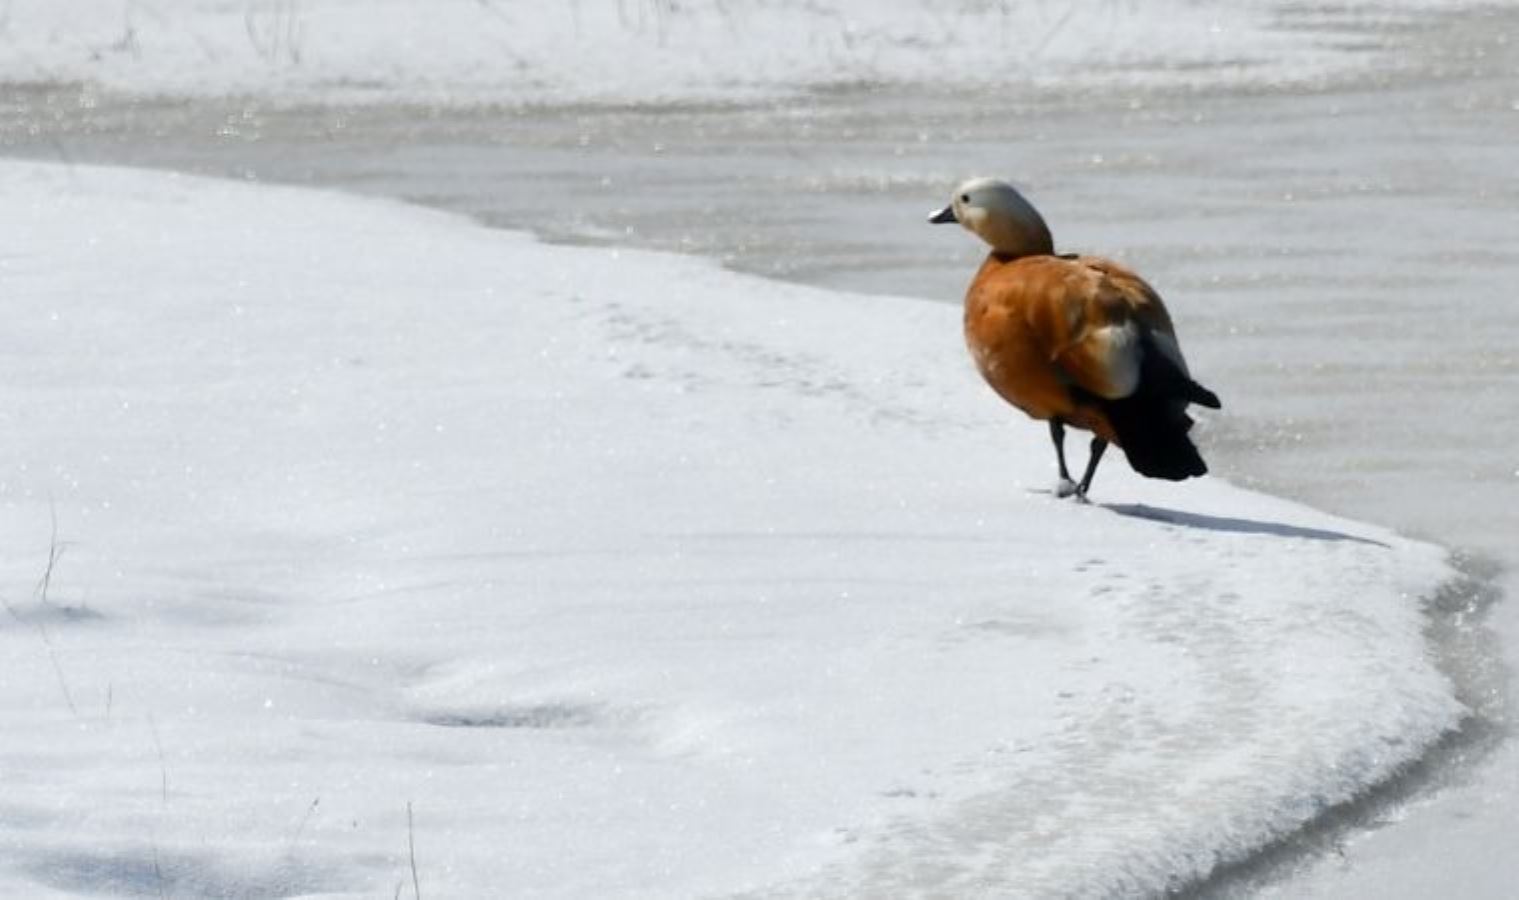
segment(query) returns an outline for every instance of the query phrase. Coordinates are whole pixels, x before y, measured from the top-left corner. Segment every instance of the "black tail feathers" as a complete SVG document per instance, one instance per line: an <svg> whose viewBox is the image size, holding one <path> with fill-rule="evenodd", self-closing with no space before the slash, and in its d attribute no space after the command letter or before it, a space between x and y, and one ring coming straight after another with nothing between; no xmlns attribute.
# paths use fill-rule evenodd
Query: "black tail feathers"
<svg viewBox="0 0 1519 900"><path fill-rule="evenodd" d="M1177 373L1184 380L1187 390L1184 396L1189 402L1213 409L1221 409L1221 402L1216 394L1184 375Z"/></svg>
<svg viewBox="0 0 1519 900"><path fill-rule="evenodd" d="M1104 410L1132 467L1143 475L1170 480L1180 480L1205 474L1209 469L1188 435L1192 422L1185 409L1190 402L1216 410L1222 406L1217 395L1194 381L1152 345L1144 346L1139 382L1135 391L1127 397L1103 401Z"/></svg>
<svg viewBox="0 0 1519 900"><path fill-rule="evenodd" d="M1209 469L1187 434L1192 422L1174 398L1149 394L1142 389L1129 397L1107 402L1105 412L1132 467L1143 475L1170 480L1180 480L1205 474Z"/></svg>

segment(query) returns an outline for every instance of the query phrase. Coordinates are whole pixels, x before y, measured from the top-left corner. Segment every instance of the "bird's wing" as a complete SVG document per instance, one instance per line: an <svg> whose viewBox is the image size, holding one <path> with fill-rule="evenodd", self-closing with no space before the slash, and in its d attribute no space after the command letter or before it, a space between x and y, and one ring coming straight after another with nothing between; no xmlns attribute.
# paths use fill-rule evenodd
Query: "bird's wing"
<svg viewBox="0 0 1519 900"><path fill-rule="evenodd" d="M1132 395L1144 380L1149 391L1219 409L1219 400L1212 392L1193 381L1175 335L1172 319L1157 292L1135 273L1111 261L1093 257L1082 257L1069 261L1079 271L1071 280L1072 292L1065 302L1074 323L1068 333L1069 342L1055 347L1052 358L1075 386L1101 397L1113 400Z"/></svg>
<svg viewBox="0 0 1519 900"><path fill-rule="evenodd" d="M1111 400L1131 394L1138 385L1145 348L1152 342L1152 334L1160 334L1162 342L1174 345L1170 320L1158 295L1142 279L1114 263L1089 257L1047 257L1020 262L1020 280L1030 330L1058 375L1078 392Z"/></svg>
<svg viewBox="0 0 1519 900"><path fill-rule="evenodd" d="M1156 291L1136 273L1113 261L1098 257L1084 256L1072 261L1098 276L1095 295L1101 302L1124 307L1139 322L1150 331L1174 337L1174 326L1165 305Z"/></svg>

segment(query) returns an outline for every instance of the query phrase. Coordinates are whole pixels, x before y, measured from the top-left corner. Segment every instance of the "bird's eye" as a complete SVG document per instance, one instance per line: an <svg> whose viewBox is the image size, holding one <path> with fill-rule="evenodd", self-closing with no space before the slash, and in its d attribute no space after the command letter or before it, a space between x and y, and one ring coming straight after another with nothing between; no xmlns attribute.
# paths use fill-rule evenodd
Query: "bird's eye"
<svg viewBox="0 0 1519 900"><path fill-rule="evenodd" d="M962 194L960 198L961 202L968 203L970 202L970 197L968 193L966 194Z"/></svg>

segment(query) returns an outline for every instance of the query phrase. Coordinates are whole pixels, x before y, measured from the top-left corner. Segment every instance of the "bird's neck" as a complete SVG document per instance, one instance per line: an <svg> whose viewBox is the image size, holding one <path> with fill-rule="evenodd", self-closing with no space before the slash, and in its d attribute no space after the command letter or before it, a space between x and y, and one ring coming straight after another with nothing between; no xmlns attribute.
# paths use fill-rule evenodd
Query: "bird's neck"
<svg viewBox="0 0 1519 900"><path fill-rule="evenodd" d="M1026 256L1053 255L1054 251L1052 236L1042 217L1030 207L1018 216L1004 216L988 217L977 230L979 234L993 249L994 253L1010 259Z"/></svg>
<svg viewBox="0 0 1519 900"><path fill-rule="evenodd" d="M991 255L1009 261L1030 256L1054 255L1053 243L1048 233L1036 234L998 235L995 240L988 240L992 247Z"/></svg>

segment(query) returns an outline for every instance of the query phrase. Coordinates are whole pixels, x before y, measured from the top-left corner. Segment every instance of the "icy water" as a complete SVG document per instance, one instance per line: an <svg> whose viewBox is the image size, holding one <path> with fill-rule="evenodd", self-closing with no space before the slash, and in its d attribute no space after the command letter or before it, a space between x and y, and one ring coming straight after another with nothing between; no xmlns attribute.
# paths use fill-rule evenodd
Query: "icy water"
<svg viewBox="0 0 1519 900"><path fill-rule="evenodd" d="M1397 35L1405 50L1396 74L1318 91L1014 97L857 89L766 106L444 111L412 108L270 110L231 102L131 102L68 86L12 91L0 113L0 151L16 155L156 166L397 196L566 241L661 248L716 257L741 270L834 287L957 303L980 251L963 232L927 227L923 218L965 174L1002 174L1021 184L1049 220L1063 249L1101 252L1135 265L1168 297L1195 371L1224 398L1225 412L1206 421L1201 440L1217 475L1435 540L1519 572L1519 348L1519 227L1519 13L1503 10L1443 19L1418 34ZM1447 646L1450 667L1491 665L1468 640ZM1500 604L1494 623L1512 661L1519 617ZM1480 766L1451 793L1483 790ZM1477 672L1470 683L1491 686L1493 674Z"/></svg>

